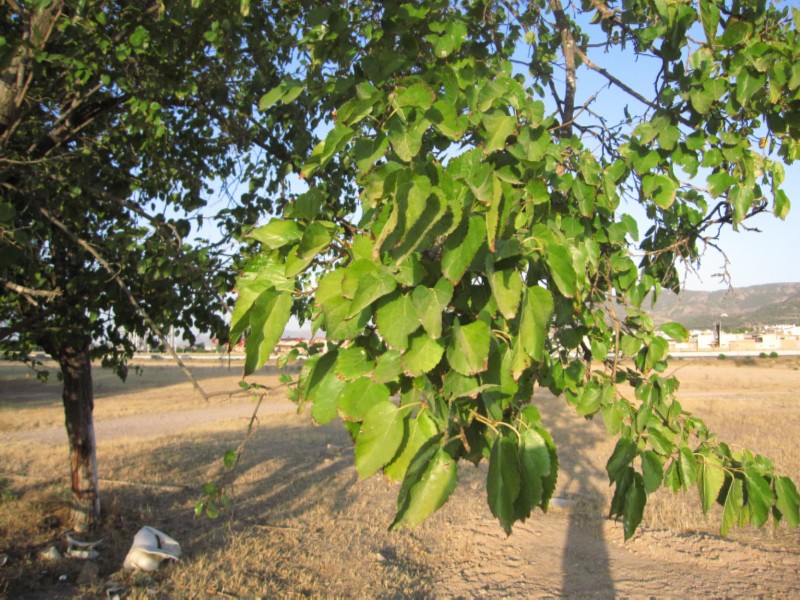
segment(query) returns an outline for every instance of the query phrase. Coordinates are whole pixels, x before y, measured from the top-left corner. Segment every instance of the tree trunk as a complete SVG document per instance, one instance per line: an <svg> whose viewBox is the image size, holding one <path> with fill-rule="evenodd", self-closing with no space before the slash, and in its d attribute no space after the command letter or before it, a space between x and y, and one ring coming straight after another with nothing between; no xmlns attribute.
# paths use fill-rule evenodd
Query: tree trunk
<svg viewBox="0 0 800 600"><path fill-rule="evenodd" d="M62 349L55 357L60 365L63 376L63 400L69 444L72 488L72 512L71 519L73 529L78 532L86 531L94 525L100 514L100 504L96 457L96 447L93 423L93 389L91 371L91 357L88 347Z"/></svg>

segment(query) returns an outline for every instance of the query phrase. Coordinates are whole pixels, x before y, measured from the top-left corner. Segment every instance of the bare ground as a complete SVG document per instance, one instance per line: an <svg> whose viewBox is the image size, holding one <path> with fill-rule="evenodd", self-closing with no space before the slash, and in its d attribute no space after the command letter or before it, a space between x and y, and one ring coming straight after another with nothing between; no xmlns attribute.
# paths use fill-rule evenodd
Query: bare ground
<svg viewBox="0 0 800 600"><path fill-rule="evenodd" d="M800 535L786 527L739 531L724 539L715 534L719 513L703 517L695 493L676 498L662 491L651 498L642 531L625 544L620 524L604 518L610 494L602 467L612 448L600 424L574 417L560 400L539 392L536 398L560 448L562 469L556 494L560 499L547 515L537 514L506 537L485 506L484 469L462 465L460 486L447 506L414 531L389 532L398 487L378 477L359 482L352 464L352 448L340 425L315 427L277 392L260 409L259 427L237 472L233 508L217 521L192 516L200 485L220 474L220 455L240 442L254 404L241 396L221 393L236 389L237 375L217 367L196 368L206 388L219 393L208 405L196 397L171 367L147 368L143 377L123 387L99 373L95 378L101 389L96 407L101 483L106 517L98 536L104 537L98 579L83 587L75 585L82 561L45 562L37 554L52 541L59 545L65 515L66 453L57 386L19 379L19 372L0 364L0 423L5 449L0 475L10 483L0 490L0 553L8 553L8 563L0 568L0 598L104 597L104 586L113 581L125 586L129 598L383 597L490 598L571 597L800 597ZM683 405L704 417L722 436L771 455L780 469L797 478L800 465L800 399L794 394L800 382L800 361L763 361L676 362L683 385L680 394ZM134 532L144 524L154 525L180 540L186 557L153 575L124 573L119 569ZM264 375L259 380L274 384L274 376Z"/></svg>

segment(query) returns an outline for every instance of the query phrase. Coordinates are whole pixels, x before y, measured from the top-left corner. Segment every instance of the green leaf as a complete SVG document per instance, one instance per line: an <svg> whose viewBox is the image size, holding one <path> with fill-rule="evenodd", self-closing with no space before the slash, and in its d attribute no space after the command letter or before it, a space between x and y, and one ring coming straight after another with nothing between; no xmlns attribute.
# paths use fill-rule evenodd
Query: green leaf
<svg viewBox="0 0 800 600"><path fill-rule="evenodd" d="M624 538L627 540L633 536L642 519L647 497L642 476L638 473L634 473L632 483L628 489L625 498L623 517Z"/></svg>
<svg viewBox="0 0 800 600"><path fill-rule="evenodd" d="M378 299L393 292L397 285L396 280L387 272L382 269L377 269L360 277L348 316L349 319L356 315L369 306Z"/></svg>
<svg viewBox="0 0 800 600"><path fill-rule="evenodd" d="M648 450L641 454L644 489L646 493L650 494L656 491L661 485L663 477L663 465L662 460L654 451Z"/></svg>
<svg viewBox="0 0 800 600"><path fill-rule="evenodd" d="M782 476L776 478L774 481L775 490L777 499L776 506L789 525L796 528L800 523L800 495L791 479L787 477Z"/></svg>
<svg viewBox="0 0 800 600"><path fill-rule="evenodd" d="M506 533L510 534L513 523L516 519L515 505L521 489L521 480L518 459L518 449L516 436L502 434L497 436L491 450L487 479L487 497L489 506L493 515L497 517Z"/></svg>
<svg viewBox="0 0 800 600"><path fill-rule="evenodd" d="M550 271L558 289L563 296L570 297L575 297L577 290L577 276L570 252L563 246L550 243L547 247L547 260Z"/></svg>
<svg viewBox="0 0 800 600"><path fill-rule="evenodd" d="M374 366L365 349L361 347L352 346L339 352L336 367L336 374L347 380L358 379L371 371Z"/></svg>
<svg viewBox="0 0 800 600"><path fill-rule="evenodd" d="M250 333L246 340L245 351L246 355L244 370L245 377L266 363L277 342L281 337L291 315L292 299L291 294L270 289L262 293L253 304L249 315Z"/></svg>
<svg viewBox="0 0 800 600"><path fill-rule="evenodd" d="M672 339L679 342L686 342L689 338L689 332L682 324L675 322L671 322L665 323L658 327L667 334Z"/></svg>
<svg viewBox="0 0 800 600"><path fill-rule="evenodd" d="M423 83L416 83L407 87L396 90L394 97L393 103L396 108L412 107L424 110L430 108L435 100L435 94L429 86Z"/></svg>
<svg viewBox="0 0 800 600"><path fill-rule="evenodd" d="M691 450L685 446L680 448L679 453L678 465L682 483L684 488L687 488L695 483L697 479L699 470L699 465L697 460Z"/></svg>
<svg viewBox="0 0 800 600"><path fill-rule="evenodd" d="M760 526L768 520L769 512L775 499L769 484L762 475L752 468L746 468L744 473L745 477L745 488L747 493L745 501L750 511L750 518L753 525Z"/></svg>
<svg viewBox="0 0 800 600"><path fill-rule="evenodd" d="M514 268L505 269L496 271L494 269L494 256L488 255L486 259L486 270L493 295L500 311L506 319L510 320L516 317L522 295L523 287L523 282L518 271Z"/></svg>
<svg viewBox="0 0 800 600"><path fill-rule="evenodd" d="M291 78L282 82L277 86L262 96L259 101L258 110L263 112L278 102L285 104L289 104L301 94L305 86L302 81Z"/></svg>
<svg viewBox="0 0 800 600"><path fill-rule="evenodd" d="M312 403L311 415L317 423L324 424L331 422L337 415L338 396L345 384L335 373L335 367L338 356L338 351L330 351L316 358L311 358L314 362L307 377L303 392L305 399Z"/></svg>
<svg viewBox="0 0 800 600"><path fill-rule="evenodd" d="M725 480L725 473L718 458L710 455L704 455L701 464L701 472L698 481L698 488L704 513L716 502Z"/></svg>
<svg viewBox="0 0 800 600"><path fill-rule="evenodd" d="M453 458L442 448L434 444L429 444L414 457L409 466L398 497L398 510L390 529L397 529L401 526L412 528L423 522L426 518L441 507L447 500L455 488L458 478L457 464Z"/></svg>
<svg viewBox="0 0 800 600"><path fill-rule="evenodd" d="M504 148L506 139L516 130L517 122L515 117L507 115L501 111L497 110L483 114L482 122L486 131L485 140L484 153L488 154Z"/></svg>
<svg viewBox="0 0 800 600"><path fill-rule="evenodd" d="M459 50L466 39L467 35L467 29L466 24L460 21L449 21L444 26L443 30L438 36L433 34L426 36L426 40L433 45L433 55L441 59L446 58L455 51ZM432 31L437 31L433 29L433 24L431 24Z"/></svg>
<svg viewBox="0 0 800 600"><path fill-rule="evenodd" d="M708 176L707 180L709 193L710 193L712 197L718 197L726 192L737 180L726 172L724 171L720 171Z"/></svg>
<svg viewBox="0 0 800 600"><path fill-rule="evenodd" d="M726 536L731 527L743 525L744 486L742 479L733 479L728 489L723 508L723 512L720 529L720 535Z"/></svg>
<svg viewBox="0 0 800 600"><path fill-rule="evenodd" d="M521 478L520 483L520 492L515 504L515 514L518 519L526 519L530 514L533 508L540 505L543 500L543 487L542 478L550 475L551 470L550 453L545 439L534 428L528 428L520 433L518 460Z"/></svg>
<svg viewBox="0 0 800 600"><path fill-rule="evenodd" d="M400 481L405 477L412 460L424 445L430 442L439 433L434 420L426 410L413 418L408 419L406 424L407 432L400 450L395 458L383 471L391 480Z"/></svg>
<svg viewBox="0 0 800 600"><path fill-rule="evenodd" d="M419 328L420 324L414 303L409 295L399 295L384 303L376 312L376 323L379 333L390 347L400 350L405 350L408 345L408 336Z"/></svg>
<svg viewBox="0 0 800 600"><path fill-rule="evenodd" d="M441 336L442 324L442 314L452 298L453 286L445 279L440 279L433 288L418 286L412 291L412 301L418 319L430 337L437 339Z"/></svg>
<svg viewBox="0 0 800 600"><path fill-rule="evenodd" d="M609 478L613 482L618 481L625 469L630 465L637 453L637 447L634 441L625 437L621 437L618 441L612 454L607 463L606 468Z"/></svg>
<svg viewBox="0 0 800 600"><path fill-rule="evenodd" d="M390 395L389 389L384 385L367 378L361 378L345 383L337 397L337 405L340 412L346 419L358 421L364 420L367 414L374 406L388 402Z"/></svg>
<svg viewBox="0 0 800 600"><path fill-rule="evenodd" d="M373 380L379 383L385 383L397 380L402 372L402 364L401 353L397 350L388 350L378 357L372 377Z"/></svg>
<svg viewBox="0 0 800 600"><path fill-rule="evenodd" d="M700 18L703 26L703 30L710 45L716 40L716 35L720 20L720 12L713 0L700 0L699 4L700 12Z"/></svg>
<svg viewBox="0 0 800 600"><path fill-rule="evenodd" d="M354 143L353 154L357 167L362 174L368 172L376 162L385 156L389 146L389 140L384 134L379 134L373 138L360 138Z"/></svg>
<svg viewBox="0 0 800 600"><path fill-rule="evenodd" d="M527 288L522 307L520 323L520 340L525 351L534 361L541 362L544 356L544 349L554 305L552 295L549 290L536 286Z"/></svg>
<svg viewBox="0 0 800 600"><path fill-rule="evenodd" d="M424 334L418 334L410 339L410 346L402 358L403 367L405 374L411 377L416 377L424 374L432 370L439 362L444 352L444 348L439 341L431 338Z"/></svg>
<svg viewBox="0 0 800 600"><path fill-rule="evenodd" d="M465 376L469 376L486 370L488 363L488 358L491 335L489 326L482 321L476 321L467 325L461 326L457 318L453 327L453 336L447 348L447 358L450 365L455 371Z"/></svg>
<svg viewBox="0 0 800 600"><path fill-rule="evenodd" d="M329 245L333 238L333 231L330 224L319 221L315 221L310 224L304 233L296 250L287 257L286 262L285 273L286 277L293 277L305 269L317 255L321 251Z"/></svg>
<svg viewBox="0 0 800 600"><path fill-rule="evenodd" d="M387 400L373 406L366 414L355 445L355 465L361 480L369 477L393 459L402 442L404 434L404 426L402 414L396 406Z"/></svg>
<svg viewBox="0 0 800 600"><path fill-rule="evenodd" d="M645 197L652 199L655 204L663 209L669 208L675 200L678 187L678 183L669 176L658 174L645 174L642 179L642 190Z"/></svg>
<svg viewBox="0 0 800 600"><path fill-rule="evenodd" d="M474 215L446 239L441 264L442 274L454 285L458 283L473 260L477 252L485 240L486 234L485 228L482 223L483 219L479 215Z"/></svg>
<svg viewBox="0 0 800 600"><path fill-rule="evenodd" d="M576 411L579 415L584 416L592 415L599 410L603 397L603 388L595 382L589 382L583 389L580 395L580 398L576 407Z"/></svg>
<svg viewBox="0 0 800 600"><path fill-rule="evenodd" d="M231 469L235 466L238 456L236 450L229 450L224 453L223 462L225 469Z"/></svg>
<svg viewBox="0 0 800 600"><path fill-rule="evenodd" d="M257 240L263 245L272 249L279 248L301 239L303 233L296 222L279 219L273 219L266 225L258 228L250 232L247 237Z"/></svg>

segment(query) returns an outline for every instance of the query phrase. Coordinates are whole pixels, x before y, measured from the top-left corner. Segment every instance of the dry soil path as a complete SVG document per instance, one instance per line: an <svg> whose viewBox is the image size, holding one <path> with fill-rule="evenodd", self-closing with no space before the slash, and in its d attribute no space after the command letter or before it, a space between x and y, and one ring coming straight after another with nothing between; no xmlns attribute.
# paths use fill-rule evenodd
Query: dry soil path
<svg viewBox="0 0 800 600"><path fill-rule="evenodd" d="M98 443L124 438L152 438L170 434L175 434L199 425L236 419L247 419L252 415L254 408L253 401L214 407L206 407L166 412L125 416L95 422L95 433ZM4 433L3 437L7 442L32 441L47 444L61 444L67 441L66 429L62 426L50 428ZM259 409L259 415L291 412L296 411L296 405L288 402L263 403Z"/></svg>

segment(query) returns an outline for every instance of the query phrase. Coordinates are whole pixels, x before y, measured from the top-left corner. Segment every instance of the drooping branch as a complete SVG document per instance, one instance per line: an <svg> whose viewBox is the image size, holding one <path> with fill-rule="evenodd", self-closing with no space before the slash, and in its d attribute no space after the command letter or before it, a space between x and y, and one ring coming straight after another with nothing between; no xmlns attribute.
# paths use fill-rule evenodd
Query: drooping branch
<svg viewBox="0 0 800 600"><path fill-rule="evenodd" d="M111 276L120 288L135 310L151 330L159 339L184 373L191 381L195 389L205 401L210 400L208 395L181 359L164 334L147 313L116 271L97 251L93 246L78 236L65 224L53 215L46 209L42 207L38 210L46 219L61 231L74 243L82 248L94 257L97 261Z"/></svg>

